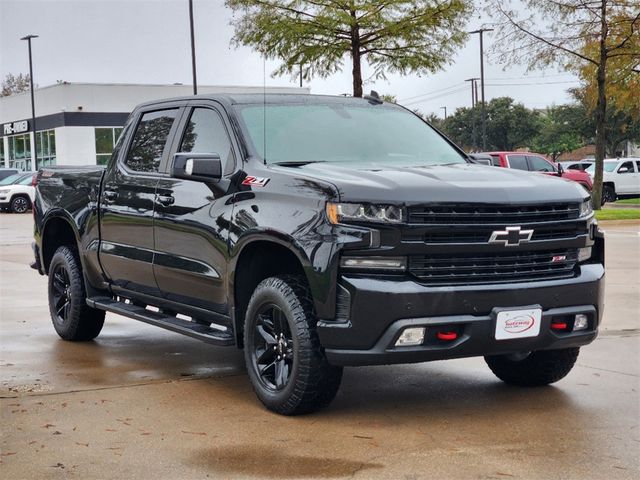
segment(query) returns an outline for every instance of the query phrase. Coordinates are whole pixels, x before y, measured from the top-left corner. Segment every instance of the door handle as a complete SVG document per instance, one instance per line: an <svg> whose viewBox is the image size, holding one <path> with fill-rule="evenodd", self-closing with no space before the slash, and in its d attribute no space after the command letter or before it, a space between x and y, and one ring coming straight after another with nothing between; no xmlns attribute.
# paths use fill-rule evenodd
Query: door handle
<svg viewBox="0 0 640 480"><path fill-rule="evenodd" d="M173 204L175 200L174 197L170 196L157 196L157 202L162 205L166 207L167 207Z"/></svg>
<svg viewBox="0 0 640 480"><path fill-rule="evenodd" d="M110 203L115 201L118 195L119 194L115 191L103 191L103 196L105 200L105 201Z"/></svg>

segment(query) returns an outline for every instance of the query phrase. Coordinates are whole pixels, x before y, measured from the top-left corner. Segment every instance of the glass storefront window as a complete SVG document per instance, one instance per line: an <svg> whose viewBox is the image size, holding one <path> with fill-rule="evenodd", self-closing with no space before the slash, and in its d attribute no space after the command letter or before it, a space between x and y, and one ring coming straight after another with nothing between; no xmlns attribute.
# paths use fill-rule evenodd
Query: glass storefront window
<svg viewBox="0 0 640 480"><path fill-rule="evenodd" d="M45 166L56 165L55 130L47 130L38 132L37 131L36 140L38 156L37 160L38 164L38 168Z"/></svg>
<svg viewBox="0 0 640 480"><path fill-rule="evenodd" d="M95 128L96 156L96 163L99 165L106 165L110 158L114 147L122 131L121 127Z"/></svg>
<svg viewBox="0 0 640 480"><path fill-rule="evenodd" d="M8 137L8 150L5 154L7 155L9 162L9 168L16 168L20 170L27 171L31 170L30 133L16 135ZM36 132L37 168L56 164L56 155L55 132L52 128L51 130L40 131Z"/></svg>

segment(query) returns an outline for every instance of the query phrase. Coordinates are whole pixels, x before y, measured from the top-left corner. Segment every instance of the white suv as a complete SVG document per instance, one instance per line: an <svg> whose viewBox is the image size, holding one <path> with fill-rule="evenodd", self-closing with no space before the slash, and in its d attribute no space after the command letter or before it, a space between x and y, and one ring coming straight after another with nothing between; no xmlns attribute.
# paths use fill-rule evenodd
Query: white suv
<svg viewBox="0 0 640 480"><path fill-rule="evenodd" d="M9 210L14 213L26 213L31 207L35 197L35 188L32 183L34 173L19 173L6 178L0 182L0 210L4 211Z"/></svg>
<svg viewBox="0 0 640 480"><path fill-rule="evenodd" d="M602 197L603 203L608 202L613 202L619 197L640 195L640 158L622 158L618 159L605 159L604 163L603 178L603 190ZM595 163L585 171L593 178L595 174Z"/></svg>

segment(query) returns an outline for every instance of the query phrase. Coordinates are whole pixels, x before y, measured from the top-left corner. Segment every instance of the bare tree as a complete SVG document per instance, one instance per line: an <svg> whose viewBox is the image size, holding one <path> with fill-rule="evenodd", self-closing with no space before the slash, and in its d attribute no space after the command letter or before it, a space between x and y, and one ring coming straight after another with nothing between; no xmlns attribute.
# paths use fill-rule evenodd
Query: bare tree
<svg viewBox="0 0 640 480"><path fill-rule="evenodd" d="M496 51L501 61L526 64L530 68L538 68L558 64L579 74L592 72L597 90L595 110L596 130L596 168L593 195L595 207L600 208L602 189L602 174L606 143L607 84L609 80L608 61L628 62L630 70L637 72L639 53L637 48L640 25L640 3L636 0L522 0L516 3L502 0L488 0L489 12L496 17L498 34ZM583 68L589 65L595 68Z"/></svg>
<svg viewBox="0 0 640 480"><path fill-rule="evenodd" d="M14 75L10 73L5 76L5 77L1 84L0 97L4 97L12 95L18 93L24 92L29 90L30 79L28 74L22 74Z"/></svg>

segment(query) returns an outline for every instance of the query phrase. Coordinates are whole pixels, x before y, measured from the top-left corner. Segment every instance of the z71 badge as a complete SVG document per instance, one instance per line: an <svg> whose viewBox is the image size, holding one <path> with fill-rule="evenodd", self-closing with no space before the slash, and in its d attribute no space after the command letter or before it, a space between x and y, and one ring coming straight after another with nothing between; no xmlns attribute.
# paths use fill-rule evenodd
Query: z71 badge
<svg viewBox="0 0 640 480"><path fill-rule="evenodd" d="M260 177L248 176L242 181L242 185L261 187L264 187L268 183L270 179L268 178Z"/></svg>

